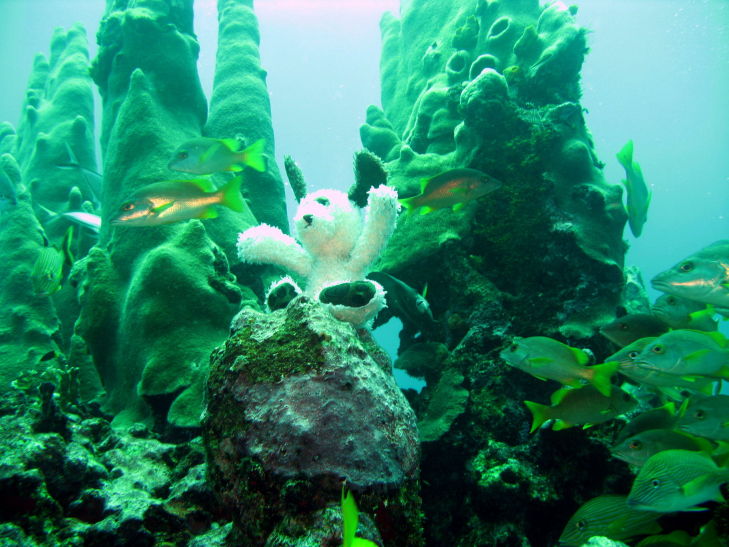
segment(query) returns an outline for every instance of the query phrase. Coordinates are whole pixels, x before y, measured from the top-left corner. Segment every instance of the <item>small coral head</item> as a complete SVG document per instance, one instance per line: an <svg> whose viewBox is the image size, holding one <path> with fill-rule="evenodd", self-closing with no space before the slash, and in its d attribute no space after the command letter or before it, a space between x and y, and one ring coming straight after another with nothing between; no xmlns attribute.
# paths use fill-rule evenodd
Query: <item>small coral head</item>
<svg viewBox="0 0 729 547"><path fill-rule="evenodd" d="M297 236L303 247L317 256L343 256L348 254L354 246L361 229L361 221L360 212L352 204L344 192L330 189L323 189L307 195L301 201L294 219L294 225Z"/></svg>

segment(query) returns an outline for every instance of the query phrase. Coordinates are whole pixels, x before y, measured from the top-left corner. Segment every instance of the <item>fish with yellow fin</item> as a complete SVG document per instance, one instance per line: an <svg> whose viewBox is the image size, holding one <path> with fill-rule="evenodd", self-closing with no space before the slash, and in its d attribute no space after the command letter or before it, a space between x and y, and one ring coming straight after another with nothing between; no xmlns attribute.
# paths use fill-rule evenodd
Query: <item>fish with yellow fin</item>
<svg viewBox="0 0 729 547"><path fill-rule="evenodd" d="M500 352L500 356L507 364L530 374L540 379L548 379L555 380L567 386L577 388L590 384L605 396L609 395L611 390L611 377L617 370L619 365L615 363L608 363L592 366L586 366L590 358L585 352L548 337L536 336L525 338L515 337L511 344Z"/></svg>
<svg viewBox="0 0 729 547"><path fill-rule="evenodd" d="M111 225L138 226L154 226L173 223L194 218L213 218L219 216L214 205L223 205L237 212L245 212L246 206L240 191L241 178L237 177L231 180L217 191L211 181L205 179L164 181L145 186L124 201L111 221Z"/></svg>
<svg viewBox="0 0 729 547"><path fill-rule="evenodd" d="M638 402L627 393L619 389L613 389L609 397L605 396L592 386L587 386L579 389L562 388L551 395L551 406L545 405L530 401L523 401L532 414L533 418L530 434L532 433L544 423L551 419L556 420L552 428L556 431L579 425L585 428L610 420L633 409Z"/></svg>
<svg viewBox="0 0 729 547"><path fill-rule="evenodd" d="M219 139L204 137L200 137L185 142L178 147L168 165L168 169L202 175L228 171L242 171L247 165L257 171L262 172L266 170L265 158L263 154L264 140L260 139L244 149L239 151L240 143L235 139Z"/></svg>
<svg viewBox="0 0 729 547"><path fill-rule="evenodd" d="M398 200L409 213L419 209L421 216L438 209L450 208L454 211L460 210L469 202L477 199L501 187L502 183L489 175L478 170L467 168L449 170L429 178L421 179L421 193L415 196Z"/></svg>
<svg viewBox="0 0 729 547"><path fill-rule="evenodd" d="M350 490L343 484L341 498L341 508L343 524L342 538L343 540L342 547L379 547L376 543L370 540L356 536L359 516L359 512L353 496Z"/></svg>

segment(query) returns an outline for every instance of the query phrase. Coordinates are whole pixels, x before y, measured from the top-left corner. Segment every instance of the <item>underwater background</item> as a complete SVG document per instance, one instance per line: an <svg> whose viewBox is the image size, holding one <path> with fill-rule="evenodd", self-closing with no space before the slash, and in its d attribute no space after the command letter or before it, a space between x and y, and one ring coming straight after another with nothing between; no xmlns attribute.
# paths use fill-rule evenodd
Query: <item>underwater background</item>
<svg viewBox="0 0 729 547"><path fill-rule="evenodd" d="M16 154L19 170L3 155L5 173L23 173L14 198L2 204L1 223L16 205L45 201L20 223L4 226L5 267L33 281L33 302L26 307L18 279L7 274L2 332L4 383L15 379L2 406L4 469L0 482L0 541L8 545L356 545L580 545L594 535L636 545L664 532L666 545L725 545L729 534L724 430L703 434L686 420L708 399L719 416L729 416L729 404L716 397L726 373L686 375L698 392L631 392L637 401L613 401L596 411L574 393L608 397L610 381L566 391L517 365L506 349L510 342L540 336L569 345L579 367L621 359L618 341L599 330L617 316L642 313L661 293L649 281L729 233L729 4L723 0L584 0L566 4L534 1L294 0L220 1L247 22L234 32L252 32L251 4L258 24L261 75L254 38L232 38L261 81L236 82L234 53L229 86L215 93L218 4L213 0L81 1L0 0L0 71L0 119L18 128L18 151L6 125L0 133L0 152ZM502 187L463 206L422 215L406 213L378 236L373 268L408 282L400 303L389 301L399 290L377 277L390 295L371 338L361 321L331 306L332 315L303 298L276 312L265 291L283 269L293 273L307 297L318 294L294 260L236 259L245 247L233 239L262 221L300 235L304 193L333 188L386 217L396 200L364 192L387 179L405 201L419 195L421 178L460 180L450 169L461 166L484 172ZM34 60L36 53L63 58L49 46L55 28L82 24L88 36L88 59L104 57L95 40L103 16L141 9L140 56L165 33L184 36L165 43L156 84L124 85L115 26L106 25L107 58L90 72L108 102L103 108L97 84L82 92L84 139L72 130L68 142L85 143L80 158L104 175L103 200L88 208L104 218L99 236L76 226L73 265L59 265L69 234L51 215L94 200L83 186L80 199L66 180L62 196L47 182L31 182L50 173L35 156L26 89L50 89ZM172 175L166 160L202 128L211 137L263 139L266 169L247 163L242 180L252 211L192 214L166 227L110 226L121 201ZM663 430L655 448L682 450L661 464L702 487L691 503L671 498L646 513L626 504L625 495L638 496L641 464L621 448L633 435ZM641 234L636 238L624 210L626 170L615 157L630 139L652 197ZM542 52L513 65L500 62L504 45L486 36L501 17L513 17L521 33L551 9L540 29ZM449 91L476 81L479 70L453 76L458 51L490 76L455 108L448 93L432 96L451 105L427 114L429 127L420 135L417 119L429 85L447 79ZM568 186L569 142L589 151L587 214L575 195L543 199L549 188ZM560 66L545 50L570 40L590 48L568 71L540 72L542 66ZM426 326L392 311L425 296L433 312ZM466 45L434 50L432 74L422 77L418 63L431 36L441 47L460 38ZM507 115L477 97L499 96L509 86ZM629 428L653 410L661 427ZM700 350L715 342L729 372L725 339L718 334ZM579 410L572 423L556 410L565 401ZM729 323L716 314L710 330L729 335ZM146 116L159 122L159 133L133 125ZM565 348L538 343L537 360ZM123 88L141 93L125 114ZM53 137L52 158L65 154L64 137ZM163 88L170 102L144 102ZM37 270L62 276L45 285ZM612 378L612 397L621 392L617 373ZM281 253L250 247L249 256ZM71 32L67 48L83 48ZM224 189L226 178L203 191Z"/></svg>

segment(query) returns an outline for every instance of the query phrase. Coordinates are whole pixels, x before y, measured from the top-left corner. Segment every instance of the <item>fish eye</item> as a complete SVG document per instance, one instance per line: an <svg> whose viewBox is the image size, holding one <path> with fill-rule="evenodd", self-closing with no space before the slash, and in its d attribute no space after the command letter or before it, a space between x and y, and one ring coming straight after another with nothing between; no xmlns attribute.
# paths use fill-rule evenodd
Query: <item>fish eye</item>
<svg viewBox="0 0 729 547"><path fill-rule="evenodd" d="M189 157L189 153L186 151L182 151L177 154L177 158L183 160L188 158Z"/></svg>
<svg viewBox="0 0 729 547"><path fill-rule="evenodd" d="M697 410L694 412L694 416L696 419L703 420L706 416L705 412L702 410Z"/></svg>
<svg viewBox="0 0 729 547"><path fill-rule="evenodd" d="M588 522L584 519L580 519L582 520L577 521L575 525L578 530L581 531L585 530L587 527Z"/></svg>
<svg viewBox="0 0 729 547"><path fill-rule="evenodd" d="M628 353L628 356L631 360L637 358L639 354L639 352L637 351L632 351Z"/></svg>
<svg viewBox="0 0 729 547"><path fill-rule="evenodd" d="M652 479L650 483L653 488L657 488L661 485L661 481L659 479L655 478L656 479Z"/></svg>
<svg viewBox="0 0 729 547"><path fill-rule="evenodd" d="M124 204L123 204L121 208L124 211L130 211L134 209L134 203L132 202L128 202Z"/></svg>
<svg viewBox="0 0 729 547"><path fill-rule="evenodd" d="M688 261L683 263L679 266L680 271L685 272L689 272L693 270L694 266L693 262Z"/></svg>
<svg viewBox="0 0 729 547"><path fill-rule="evenodd" d="M518 346L516 343L512 343L509 348L509 351L514 352L518 350Z"/></svg>
<svg viewBox="0 0 729 547"><path fill-rule="evenodd" d="M327 198L321 197L314 200L318 203L326 207L327 206L329 206L330 202Z"/></svg>
<svg viewBox="0 0 729 547"><path fill-rule="evenodd" d="M674 296L669 296L666 298L666 302L671 305L672 305L676 304L676 300Z"/></svg>
<svg viewBox="0 0 729 547"><path fill-rule="evenodd" d="M640 441L636 439L636 440L631 441L628 446L629 448L634 450L638 450L642 448L642 444L641 441Z"/></svg>
<svg viewBox="0 0 729 547"><path fill-rule="evenodd" d="M653 352L657 354L662 354L665 352L665 348L661 345L656 345L650 350Z"/></svg>

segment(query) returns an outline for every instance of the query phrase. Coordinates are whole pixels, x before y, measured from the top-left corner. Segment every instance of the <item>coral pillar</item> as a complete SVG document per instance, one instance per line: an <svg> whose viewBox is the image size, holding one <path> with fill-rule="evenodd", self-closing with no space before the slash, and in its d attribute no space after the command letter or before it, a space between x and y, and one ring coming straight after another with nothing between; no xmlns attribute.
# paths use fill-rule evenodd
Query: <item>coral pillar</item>
<svg viewBox="0 0 729 547"><path fill-rule="evenodd" d="M153 418L161 428L168 424L181 427L197 426L201 406L202 386L210 350L226 336L228 323L241 297L221 247L209 238L202 222L196 220L166 226L139 228L102 224L100 243L82 263L79 283L82 311L75 329L83 336L99 368L109 395L106 405L118 425ZM160 180L180 177L166 168L173 150L184 140L199 135L206 119L206 104L195 69L199 46L193 34L193 0L178 1L148 0L144 1L110 1L98 35L100 50L91 70L103 98L102 146L104 153L104 186L103 217L105 222L132 192ZM224 235L234 241L236 228Z"/></svg>
<svg viewBox="0 0 729 547"><path fill-rule="evenodd" d="M253 0L218 0L219 34L213 94L210 103L210 115L204 130L204 135L220 138L238 138L249 144L264 138L267 168L263 174L248 168L244 173L244 192L258 221L281 228L284 232L288 232L288 226L283 185L274 158L274 142L269 99L265 80L267 72L261 67L258 46L260 41L257 20L253 10Z"/></svg>

